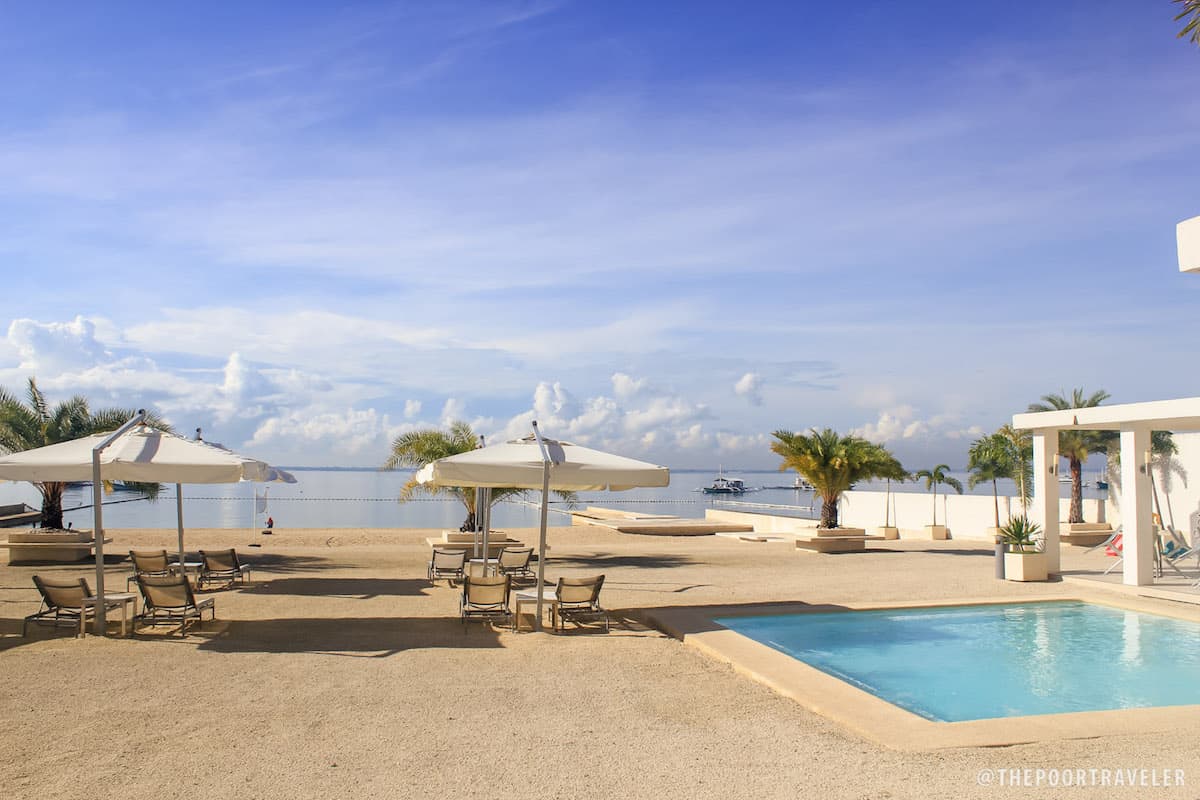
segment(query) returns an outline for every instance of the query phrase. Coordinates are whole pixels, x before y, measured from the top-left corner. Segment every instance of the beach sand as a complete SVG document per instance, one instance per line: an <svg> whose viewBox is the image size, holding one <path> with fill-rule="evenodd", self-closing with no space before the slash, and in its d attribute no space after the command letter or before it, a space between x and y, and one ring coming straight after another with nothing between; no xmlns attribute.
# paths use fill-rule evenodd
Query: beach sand
<svg viewBox="0 0 1200 800"><path fill-rule="evenodd" d="M217 620L182 640L163 631L130 638L76 637L40 627L21 640L21 617L38 609L31 574L92 574L94 566L0 566L0 786L4 798L154 797L309 798L511 797L798 798L1200 797L1200 758L1193 728L1165 734L1112 736L999 748L900 753L864 740L695 650L637 622L638 608L785 601L852 603L1007 597L1027 599L1070 595L1064 583L1016 584L994 581L990 545L974 542L880 542L867 553L829 556L798 552L785 543L749 543L715 537L642 537L595 527L552 528L548 576L606 573L603 601L614 613L614 632L518 633L473 624L466 633L457 618L458 590L425 580L429 530L277 530L270 536L231 530L188 530L187 549L234 547L255 567L251 587L215 592ZM977 783L980 770L1118 768L1183 769L1190 784L1181 788L1011 788ZM136 547L174 547L175 531L114 530L110 555ZM108 565L108 590L124 591L127 563ZM1068 563L1105 563L1104 555L1064 553ZM513 531L532 545L537 532Z"/></svg>

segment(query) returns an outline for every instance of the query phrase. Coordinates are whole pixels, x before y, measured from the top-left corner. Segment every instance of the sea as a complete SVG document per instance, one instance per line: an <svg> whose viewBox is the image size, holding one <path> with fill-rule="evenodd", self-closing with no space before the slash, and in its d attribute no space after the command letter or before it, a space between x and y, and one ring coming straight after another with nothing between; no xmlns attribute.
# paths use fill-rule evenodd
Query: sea
<svg viewBox="0 0 1200 800"><path fill-rule="evenodd" d="M277 528L459 528L467 515L461 503L453 498L418 496L404 503L398 500L409 473L374 469L285 467L299 480L294 484L186 484L182 487L184 522L188 528L261 528L270 516ZM819 517L820 501L812 492L791 487L796 474L773 471L724 471L725 477L742 479L752 490L737 496L704 494L702 490L717 476L717 470L672 470L670 487L609 492L579 492L574 507L600 506L653 514L667 514L687 518L703 518L708 507L811 518ZM105 528L174 528L176 524L176 485L165 483L156 499L147 499L134 492L115 490L102 498ZM521 499L499 502L492 511L493 528L538 526L540 493L534 490ZM91 484L71 485L64 494L64 522L83 528L93 527ZM30 483L0 481L0 504L23 502L39 509L41 496ZM568 525L570 505L551 495L550 525ZM970 494L991 494L991 483L968 490L966 473L952 473ZM925 492L923 484L892 483L893 492ZM999 494L1017 494L1012 481L1000 481ZM857 489L883 490L882 482L858 484ZM1099 489L1085 488L1085 497L1097 497ZM266 503L264 510L256 511L256 495Z"/></svg>

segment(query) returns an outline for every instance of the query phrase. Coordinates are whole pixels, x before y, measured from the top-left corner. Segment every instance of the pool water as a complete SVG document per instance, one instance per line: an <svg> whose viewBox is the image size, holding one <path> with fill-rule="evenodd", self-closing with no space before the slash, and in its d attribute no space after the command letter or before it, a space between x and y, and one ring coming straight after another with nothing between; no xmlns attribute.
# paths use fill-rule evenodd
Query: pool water
<svg viewBox="0 0 1200 800"><path fill-rule="evenodd" d="M1112 709L1200 704L1200 623L1074 601L717 618L719 624L784 653L918 715L936 721L956 721Z"/></svg>

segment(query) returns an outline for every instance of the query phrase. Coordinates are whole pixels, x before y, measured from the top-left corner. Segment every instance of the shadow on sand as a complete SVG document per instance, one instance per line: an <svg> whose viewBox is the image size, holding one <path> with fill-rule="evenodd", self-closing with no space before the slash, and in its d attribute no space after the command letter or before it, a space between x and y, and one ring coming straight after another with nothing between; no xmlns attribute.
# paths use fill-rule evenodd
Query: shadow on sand
<svg viewBox="0 0 1200 800"><path fill-rule="evenodd" d="M384 658L406 650L440 648L501 648L499 632L484 624L474 622L467 626L452 618L381 617L377 618L286 618L282 619L231 621L209 633L202 630L190 635L209 637L198 648L203 651L237 653L313 653L364 658Z"/></svg>
<svg viewBox="0 0 1200 800"><path fill-rule="evenodd" d="M431 585L424 579L398 579L335 577L297 577L293 578L283 577L250 585L243 590L246 594L309 596L323 596L362 599L393 596L420 596L426 594Z"/></svg>

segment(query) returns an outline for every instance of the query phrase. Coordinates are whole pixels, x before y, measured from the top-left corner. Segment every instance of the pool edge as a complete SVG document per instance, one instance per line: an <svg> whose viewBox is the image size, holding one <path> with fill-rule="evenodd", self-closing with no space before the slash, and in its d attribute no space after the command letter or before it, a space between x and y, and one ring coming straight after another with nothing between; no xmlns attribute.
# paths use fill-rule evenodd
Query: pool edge
<svg viewBox="0 0 1200 800"><path fill-rule="evenodd" d="M1190 730L1200 721L1200 705L1092 711L954 722L936 722L905 710L788 655L715 623L714 617L828 612L1077 601L1189 620L1200 624L1200 606L1194 610L1174 608L1151 601L1074 590L1070 595L1020 600L1012 597L947 599L933 602L904 602L814 605L800 602L722 606L706 606L645 609L643 615L648 623L713 659L730 665L734 671L764 685L863 738L896 751L926 751L970 747L1001 747L1049 741Z"/></svg>

